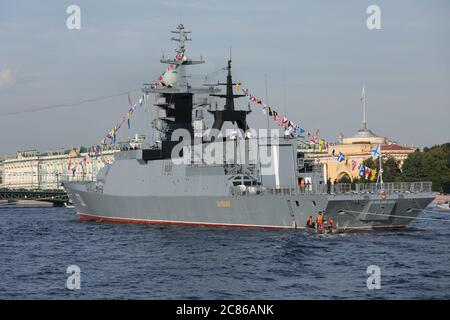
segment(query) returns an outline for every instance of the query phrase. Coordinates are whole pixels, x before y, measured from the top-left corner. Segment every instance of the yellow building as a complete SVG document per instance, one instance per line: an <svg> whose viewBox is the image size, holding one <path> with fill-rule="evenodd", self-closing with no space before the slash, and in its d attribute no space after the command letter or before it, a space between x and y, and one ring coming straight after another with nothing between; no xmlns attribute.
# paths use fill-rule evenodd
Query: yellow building
<svg viewBox="0 0 450 320"><path fill-rule="evenodd" d="M385 137L378 136L368 128L366 122L363 122L363 127L353 136L346 138L342 136L337 144L330 146L327 152L315 153L307 154L308 157L316 159L316 161L324 165L324 177L325 181L330 178L332 182L338 181L342 178L346 177L352 181L359 176L358 166L366 159L371 157L371 151L376 145L380 145L383 158L393 157L397 162L401 169L404 161L410 153L414 152L414 148L407 147L391 141ZM337 158L340 151L345 157L346 161L339 162Z"/></svg>

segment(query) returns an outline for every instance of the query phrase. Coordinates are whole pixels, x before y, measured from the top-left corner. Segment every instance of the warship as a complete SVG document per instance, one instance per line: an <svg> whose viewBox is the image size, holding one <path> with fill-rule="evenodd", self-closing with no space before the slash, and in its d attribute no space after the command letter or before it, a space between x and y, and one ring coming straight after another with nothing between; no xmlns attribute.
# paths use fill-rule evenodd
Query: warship
<svg viewBox="0 0 450 320"><path fill-rule="evenodd" d="M237 83L233 82L231 68L231 56L228 60L226 82L194 87L186 73L186 67L204 63L204 59L194 60L187 56L185 45L189 34L181 23L173 33L179 35L171 39L178 42L175 58L162 57L160 62L171 66L159 84L143 85L142 92L147 95L155 95L152 119L146 123L154 132L140 148L133 150L125 149L115 154L115 160L101 169L94 181L85 182L65 181L63 185L76 209L79 220L150 224L166 224L229 227L283 229L306 229L306 220L321 211L333 219L336 229L340 231L406 227L436 197L431 190L431 183L423 182L399 183L341 184L327 185L322 165L307 158L298 150L296 137L288 134L277 135L269 132L262 136L249 127L247 117L251 111L249 106L240 109L235 104L235 100L245 96L233 91ZM207 130L204 117L209 114L213 126ZM306 178L312 182L306 186L300 186L299 181ZM234 128L223 134L225 125ZM217 101L225 101L221 108ZM212 108L211 98L216 102Z"/></svg>

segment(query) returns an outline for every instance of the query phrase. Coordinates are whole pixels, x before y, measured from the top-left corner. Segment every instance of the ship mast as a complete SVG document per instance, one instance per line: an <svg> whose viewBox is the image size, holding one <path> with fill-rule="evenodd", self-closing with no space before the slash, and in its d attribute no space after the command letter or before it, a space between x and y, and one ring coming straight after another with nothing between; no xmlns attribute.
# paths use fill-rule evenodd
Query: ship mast
<svg viewBox="0 0 450 320"><path fill-rule="evenodd" d="M178 37L171 37L172 41L178 42L174 58L168 58L163 55L159 61L163 64L168 64L169 66L166 71L161 77L160 83L156 84L144 84L142 91L146 94L155 94L155 110L156 115L151 123L148 121L146 126L152 126L154 134L154 147L162 150L162 156L166 157L169 153L174 143L171 139L172 133L178 129L183 129L187 130L193 135L192 115L193 107L193 94L209 94L219 92L213 87L194 87L187 81L186 72L186 66L201 64L205 62L201 57L200 60L193 60L186 55L186 42L192 40L187 36L192 32L186 31L183 24L179 24L172 33L178 35Z"/></svg>
<svg viewBox="0 0 450 320"><path fill-rule="evenodd" d="M240 130L245 131L249 128L246 119L247 114L251 112L251 110L235 110L234 99L244 97L246 96L242 94L233 94L233 86L237 85L237 83L233 83L231 71L231 64L232 60L229 58L227 68L227 79L226 83L222 83L218 82L216 86L226 86L226 94L210 94L210 96L222 98L226 99L226 101L223 110L210 110L208 111L214 115L214 120L213 129L221 130L224 122L228 122L237 123Z"/></svg>

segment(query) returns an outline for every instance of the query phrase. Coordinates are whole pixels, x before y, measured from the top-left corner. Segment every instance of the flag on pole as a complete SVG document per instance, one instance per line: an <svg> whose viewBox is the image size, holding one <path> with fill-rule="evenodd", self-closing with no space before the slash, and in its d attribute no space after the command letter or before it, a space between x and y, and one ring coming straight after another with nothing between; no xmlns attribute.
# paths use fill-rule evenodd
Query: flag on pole
<svg viewBox="0 0 450 320"><path fill-rule="evenodd" d="M372 169L370 179L371 181L375 181L376 179L376 175L377 171L376 169Z"/></svg>
<svg viewBox="0 0 450 320"><path fill-rule="evenodd" d="M359 172L359 176L364 176L365 172L365 166L361 163L358 168Z"/></svg>
<svg viewBox="0 0 450 320"><path fill-rule="evenodd" d="M337 159L339 162L343 162L345 161L345 157L343 153L341 152L339 152Z"/></svg>
<svg viewBox="0 0 450 320"><path fill-rule="evenodd" d="M356 167L357 163L353 158L351 162L352 170L353 172Z"/></svg>
<svg viewBox="0 0 450 320"><path fill-rule="evenodd" d="M372 172L371 168L367 167L365 169L365 179L369 179L369 178L371 175L371 170Z"/></svg>
<svg viewBox="0 0 450 320"><path fill-rule="evenodd" d="M376 147L375 145L371 150L371 155L374 160L381 156L381 147L379 143Z"/></svg>

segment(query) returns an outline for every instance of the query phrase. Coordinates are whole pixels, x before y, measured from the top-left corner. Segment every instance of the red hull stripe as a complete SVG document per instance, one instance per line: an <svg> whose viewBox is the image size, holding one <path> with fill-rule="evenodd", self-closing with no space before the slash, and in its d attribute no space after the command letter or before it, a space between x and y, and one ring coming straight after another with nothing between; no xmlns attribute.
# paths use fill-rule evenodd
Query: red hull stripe
<svg viewBox="0 0 450 320"><path fill-rule="evenodd" d="M134 219L111 217L98 216L81 213L77 213L78 219L81 221L111 222L125 223L142 224L151 224L174 225L196 226L211 227L222 227L245 228L256 228L281 230L282 229L294 229L289 226L276 226L256 225L236 224L218 223L196 222L177 221L161 220L156 220Z"/></svg>
<svg viewBox="0 0 450 320"><path fill-rule="evenodd" d="M217 223L195 222L178 221L160 220L133 219L112 217L98 216L81 213L77 213L78 219L81 221L111 222L123 223L136 224L149 224L172 225L198 226L209 227L222 227L245 228L252 228L271 229L275 230L294 229L293 227L287 226L278 226L256 225L235 224ZM384 226L362 227L353 227L339 228L340 231L352 230L357 231L368 231L376 229L378 230L387 229L394 229L403 228L407 225L392 225L390 226ZM305 227L297 227L297 229L305 229Z"/></svg>

